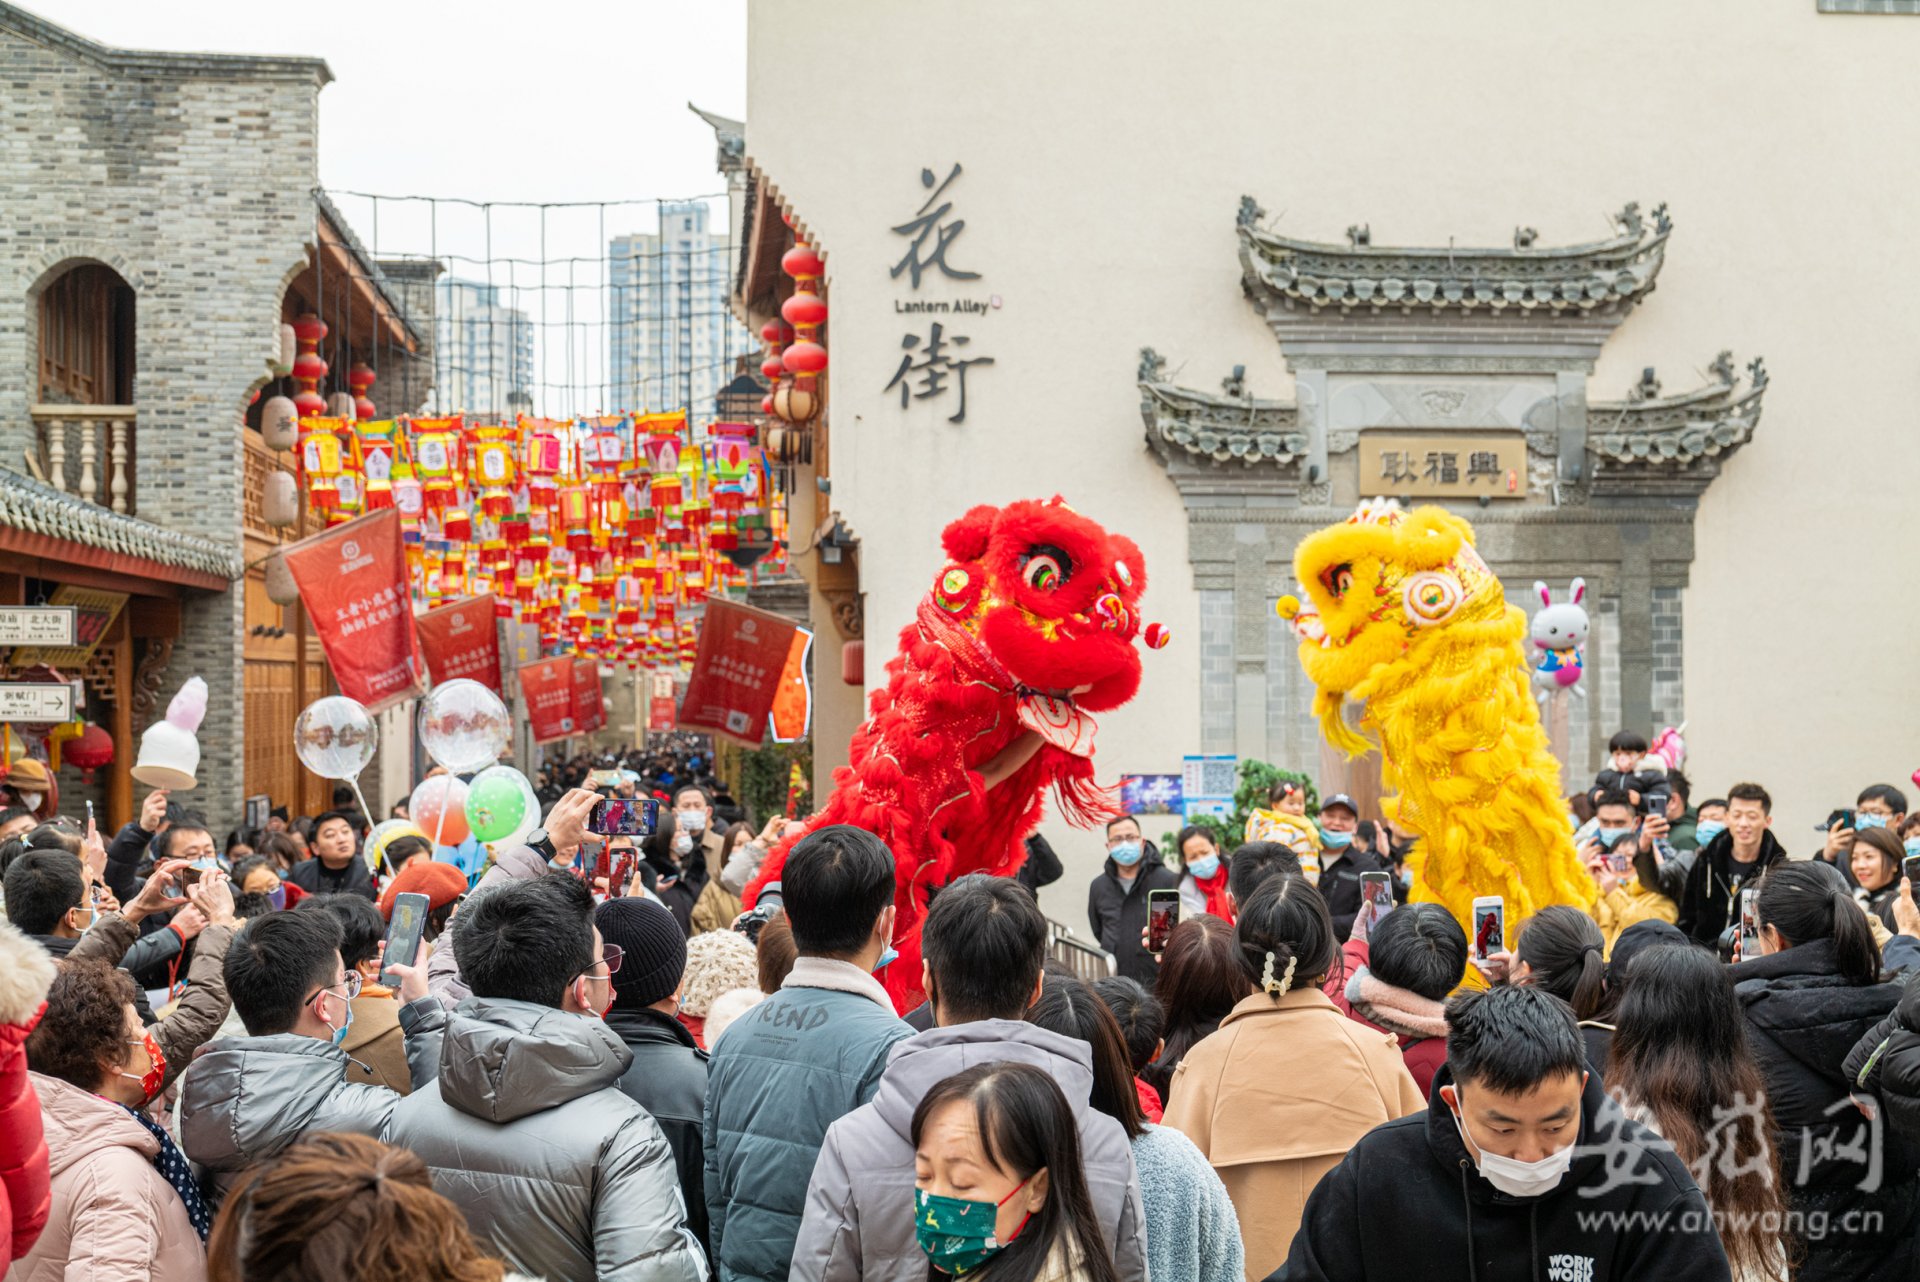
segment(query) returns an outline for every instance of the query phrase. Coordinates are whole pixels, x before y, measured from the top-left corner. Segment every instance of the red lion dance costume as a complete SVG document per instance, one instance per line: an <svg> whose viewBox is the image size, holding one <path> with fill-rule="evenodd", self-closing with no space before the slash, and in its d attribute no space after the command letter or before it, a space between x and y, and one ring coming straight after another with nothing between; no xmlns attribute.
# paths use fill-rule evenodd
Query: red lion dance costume
<svg viewBox="0 0 1920 1282"><path fill-rule="evenodd" d="M1136 639L1158 649L1168 638L1160 624L1141 626L1136 605L1147 580L1137 545L1076 513L1057 498L974 508L945 529L942 542L949 560L903 633L884 688L872 694L870 718L852 736L848 765L834 772L835 791L806 828L848 824L879 835L896 858L895 960L882 979L902 1013L923 1001L919 933L930 893L969 872L1013 875L1024 861L1024 840L1041 819L1046 789L1055 788L1068 820L1087 827L1115 814L1114 797L1094 782L1094 712L1119 707L1135 694L1142 674ZM777 846L744 896L749 908L763 886L780 878L787 853L802 834Z"/></svg>

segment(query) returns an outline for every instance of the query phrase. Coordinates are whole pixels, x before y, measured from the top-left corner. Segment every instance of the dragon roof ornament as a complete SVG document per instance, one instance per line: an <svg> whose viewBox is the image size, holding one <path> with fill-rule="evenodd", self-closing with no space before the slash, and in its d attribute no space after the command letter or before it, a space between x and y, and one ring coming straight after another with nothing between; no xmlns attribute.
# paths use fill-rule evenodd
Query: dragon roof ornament
<svg viewBox="0 0 1920 1282"><path fill-rule="evenodd" d="M1639 387L1655 390L1655 396L1631 396L1621 401L1590 403L1588 411L1588 449L1607 463L1659 468L1683 468L1703 458L1715 458L1732 452L1750 440L1760 418L1768 375L1761 357L1748 362L1744 387L1730 351L1722 351L1709 368L1715 380L1699 389L1671 397L1657 396L1658 382L1648 370Z"/></svg>
<svg viewBox="0 0 1920 1282"><path fill-rule="evenodd" d="M1150 348L1142 350L1139 377L1142 413L1149 445L1166 460L1178 455L1221 463L1239 462L1249 467L1262 463L1286 466L1304 457L1309 449L1308 435L1299 428L1296 407L1292 402L1259 399L1245 392L1243 366L1223 381L1220 395L1167 383L1163 359Z"/></svg>
<svg viewBox="0 0 1920 1282"><path fill-rule="evenodd" d="M1245 288L1258 307L1288 310L1423 308L1485 314L1509 310L1590 313L1628 310L1654 287L1672 225L1664 203L1653 210L1650 221L1633 202L1613 217L1618 232L1608 239L1569 246L1540 246L1532 228L1518 228L1511 248L1393 248L1373 245L1370 227L1350 227L1345 245L1294 239L1258 226L1263 210L1249 197L1243 197L1236 219Z"/></svg>

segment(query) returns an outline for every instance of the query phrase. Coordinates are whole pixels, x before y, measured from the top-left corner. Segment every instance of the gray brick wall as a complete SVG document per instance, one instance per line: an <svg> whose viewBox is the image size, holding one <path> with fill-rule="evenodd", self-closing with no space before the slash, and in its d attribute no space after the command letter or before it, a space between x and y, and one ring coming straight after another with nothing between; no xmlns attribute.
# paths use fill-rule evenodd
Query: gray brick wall
<svg viewBox="0 0 1920 1282"><path fill-rule="evenodd" d="M1665 725L1679 726L1685 719L1683 665L1682 590L1676 586L1653 589L1652 596L1654 667L1652 677L1655 725L1646 729L1649 737Z"/></svg>
<svg viewBox="0 0 1920 1282"><path fill-rule="evenodd" d="M1235 664L1234 633L1235 620L1234 595L1231 589L1205 589L1200 592L1201 652L1201 752L1224 753L1234 751Z"/></svg>
<svg viewBox="0 0 1920 1282"><path fill-rule="evenodd" d="M13 9L0 9L0 85L4 85L8 127L0 139L0 461L15 468L36 439L28 409L38 391L37 293L71 263L92 260L112 266L135 290L135 504L142 519L241 547L241 413L277 347L281 299L312 235L317 164L317 98L325 67L313 60L122 54L89 45ZM218 826L239 815L244 754L241 591L222 594L194 594L183 608L183 631L166 678L166 696L190 674L206 677L212 698L202 738L201 788L191 799Z"/></svg>

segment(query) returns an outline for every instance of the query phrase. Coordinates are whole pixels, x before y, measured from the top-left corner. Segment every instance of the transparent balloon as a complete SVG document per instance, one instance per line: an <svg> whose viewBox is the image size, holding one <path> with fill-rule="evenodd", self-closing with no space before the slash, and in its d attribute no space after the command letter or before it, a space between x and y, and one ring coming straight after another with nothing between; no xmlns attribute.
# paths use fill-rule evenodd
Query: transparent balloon
<svg viewBox="0 0 1920 1282"><path fill-rule="evenodd" d="M469 836L469 827L465 812L468 791L467 784L449 773L425 779L414 789L409 802L409 814L420 829L442 846L458 846Z"/></svg>
<svg viewBox="0 0 1920 1282"><path fill-rule="evenodd" d="M330 696L314 701L297 718L294 729L294 742L297 754L306 768L323 778L337 780L356 780L373 757L378 747L378 729L372 716L362 704L344 696Z"/></svg>
<svg viewBox="0 0 1920 1282"><path fill-rule="evenodd" d="M469 785L466 803L466 818L474 836L485 843L501 842L517 832L529 831L538 817L539 803L531 784L518 770L505 766L493 766L475 776Z"/></svg>
<svg viewBox="0 0 1920 1282"><path fill-rule="evenodd" d="M420 741L425 751L437 763L456 773L471 774L493 764L505 753L510 739L511 725L506 705L492 690L476 681L456 678L435 686L422 701L418 718Z"/></svg>

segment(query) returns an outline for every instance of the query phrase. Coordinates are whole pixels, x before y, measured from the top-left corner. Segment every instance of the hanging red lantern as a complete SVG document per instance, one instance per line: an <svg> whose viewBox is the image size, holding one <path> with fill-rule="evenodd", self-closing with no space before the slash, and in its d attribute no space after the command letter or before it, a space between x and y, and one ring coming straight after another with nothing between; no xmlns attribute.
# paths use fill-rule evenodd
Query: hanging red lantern
<svg viewBox="0 0 1920 1282"><path fill-rule="evenodd" d="M293 364L292 374L298 390L294 399L297 410L304 417L324 416L327 411L327 401L318 391L318 384L326 378L329 366L317 353L318 344L328 336L329 328L321 318L310 313L298 318L292 325L300 351Z"/></svg>
<svg viewBox="0 0 1920 1282"><path fill-rule="evenodd" d="M789 276L798 281L816 280L824 274L824 267L821 260L811 247L803 243L797 243L781 258L781 268Z"/></svg>
<svg viewBox="0 0 1920 1282"><path fill-rule="evenodd" d="M761 368L762 376L771 381L779 379L784 370L782 358L778 355L770 355L763 362Z"/></svg>
<svg viewBox="0 0 1920 1282"><path fill-rule="evenodd" d="M786 371L798 375L811 375L820 373L827 368L828 356L825 348L814 342L796 342L785 349L782 359Z"/></svg>
<svg viewBox="0 0 1920 1282"><path fill-rule="evenodd" d="M356 361L350 368L347 378L348 385L351 390L355 417L359 420L372 420L376 415L376 409L368 394L378 375L363 361Z"/></svg>
<svg viewBox="0 0 1920 1282"><path fill-rule="evenodd" d="M781 320L773 319L762 326L761 337L768 344L778 346L793 341L794 332L792 327Z"/></svg>
<svg viewBox="0 0 1920 1282"><path fill-rule="evenodd" d="M82 771L82 782L90 786L94 781L94 772L112 763L115 753L115 744L109 733L95 723L87 722L79 736L63 746L63 755L66 762Z"/></svg>
<svg viewBox="0 0 1920 1282"><path fill-rule="evenodd" d="M782 304L781 315L798 330L816 328L826 321L828 312L827 305L815 292L796 292Z"/></svg>

